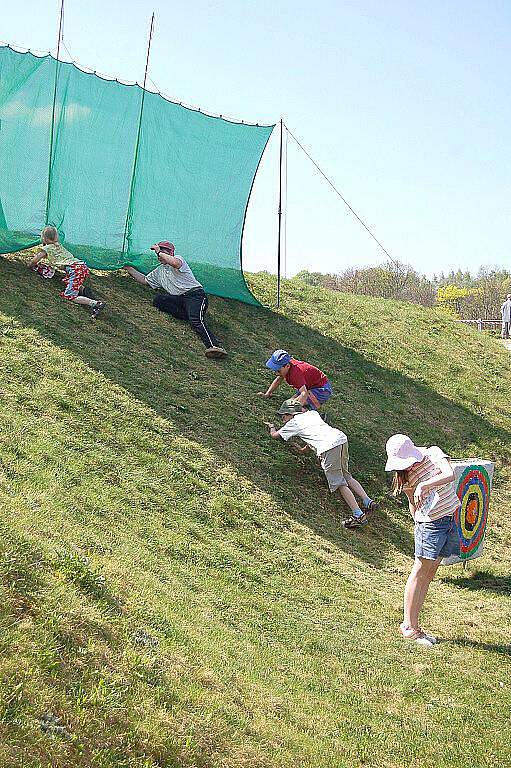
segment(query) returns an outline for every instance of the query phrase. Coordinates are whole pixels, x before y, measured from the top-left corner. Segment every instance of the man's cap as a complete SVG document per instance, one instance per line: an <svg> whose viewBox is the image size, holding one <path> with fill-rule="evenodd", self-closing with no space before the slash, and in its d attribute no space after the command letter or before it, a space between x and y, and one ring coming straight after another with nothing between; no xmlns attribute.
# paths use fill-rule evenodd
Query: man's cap
<svg viewBox="0 0 511 768"><path fill-rule="evenodd" d="M167 241L161 241L151 247L151 250L155 250L156 246L170 250L173 250L171 249L175 247L174 246L171 242Z"/></svg>
<svg viewBox="0 0 511 768"><path fill-rule="evenodd" d="M303 412L304 409L300 401L296 398L290 398L285 401L281 405L277 412L280 415L296 415Z"/></svg>
<svg viewBox="0 0 511 768"><path fill-rule="evenodd" d="M388 459L385 467L385 471L390 471L405 470L411 467L414 463L421 462L424 458L424 453L418 448L414 444L408 436L403 434L396 434L389 438L386 444L386 450Z"/></svg>
<svg viewBox="0 0 511 768"><path fill-rule="evenodd" d="M277 371L281 368L289 363L292 359L290 354L284 350L281 349L274 351L270 358L266 361L266 367L274 371Z"/></svg>

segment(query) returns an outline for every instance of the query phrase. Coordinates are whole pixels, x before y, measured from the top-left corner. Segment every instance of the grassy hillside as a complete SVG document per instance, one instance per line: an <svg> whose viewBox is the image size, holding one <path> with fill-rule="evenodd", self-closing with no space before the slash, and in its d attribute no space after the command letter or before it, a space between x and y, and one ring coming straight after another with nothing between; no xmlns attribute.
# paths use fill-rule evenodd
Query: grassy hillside
<svg viewBox="0 0 511 768"><path fill-rule="evenodd" d="M511 696L510 651L511 355L496 342L425 309L284 283L282 311L278 313L221 299L211 299L210 322L231 354L224 363L209 363L191 330L151 308L150 293L120 274L92 278L95 291L109 303L104 316L93 325L86 312L59 300L56 285L29 272L20 258L0 258L0 535L0 768L174 768L408 767L418 761L439 766L509 766L511 759L508 731ZM404 583L412 561L412 525L405 507L389 498L383 473L385 440L394 431L407 431L421 444L438 443L455 457L481 455L497 462L486 555L467 569L443 569L431 588L424 623L445 641L429 652L397 637ZM344 531L340 499L331 499L318 465L269 439L263 424L281 400L263 401L254 395L271 380L263 362L275 347L283 347L329 372L337 394L328 407L330 420L349 433L353 472L383 504L365 530ZM271 302L275 286L269 276L254 276L251 284L261 299Z"/></svg>

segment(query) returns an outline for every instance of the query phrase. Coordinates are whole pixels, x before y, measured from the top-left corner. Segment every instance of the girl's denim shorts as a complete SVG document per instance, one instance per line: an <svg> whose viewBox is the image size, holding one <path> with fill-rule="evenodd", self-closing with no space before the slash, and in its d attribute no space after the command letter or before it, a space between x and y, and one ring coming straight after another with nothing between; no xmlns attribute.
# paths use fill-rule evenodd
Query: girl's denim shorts
<svg viewBox="0 0 511 768"><path fill-rule="evenodd" d="M414 534L415 544L415 556L421 558L434 560L440 558L448 557L454 555L459 555L460 551L460 542L457 525L453 516L450 515L433 521L423 522L416 522Z"/></svg>

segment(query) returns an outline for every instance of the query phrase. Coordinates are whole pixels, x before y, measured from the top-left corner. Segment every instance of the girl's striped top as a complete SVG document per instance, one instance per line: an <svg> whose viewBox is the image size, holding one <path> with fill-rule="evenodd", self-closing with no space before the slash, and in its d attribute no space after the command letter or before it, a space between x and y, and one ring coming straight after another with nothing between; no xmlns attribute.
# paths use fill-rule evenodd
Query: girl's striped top
<svg viewBox="0 0 511 768"><path fill-rule="evenodd" d="M460 506L460 502L455 490L453 481L442 486L432 489L431 494L435 494L431 501L429 492L422 505L415 510L415 522L426 522L436 520L446 516L452 516ZM439 464L442 459L448 459L445 453L436 445L429 448L418 448L423 452L425 457L422 462L414 464L407 472L407 480L403 488L412 499L415 490L418 484L432 479L441 473ZM421 512L421 506L426 508Z"/></svg>

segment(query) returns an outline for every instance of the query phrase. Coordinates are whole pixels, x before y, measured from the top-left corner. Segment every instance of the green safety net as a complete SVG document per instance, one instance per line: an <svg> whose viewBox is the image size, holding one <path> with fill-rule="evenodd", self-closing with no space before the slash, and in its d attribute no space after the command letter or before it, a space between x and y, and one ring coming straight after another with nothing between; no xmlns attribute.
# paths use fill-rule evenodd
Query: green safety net
<svg viewBox="0 0 511 768"><path fill-rule="evenodd" d="M257 168L274 125L263 126L232 122L172 103L158 94L86 73L71 63L58 62L52 57L17 52L7 46L0 49L0 253L14 252L35 244L45 223L55 224L67 248L94 269L113 270L130 263L145 274L159 264L149 245L165 239L176 243L176 252L188 261L208 292L257 304L247 287L242 273L241 252L243 229L248 203Z"/></svg>

